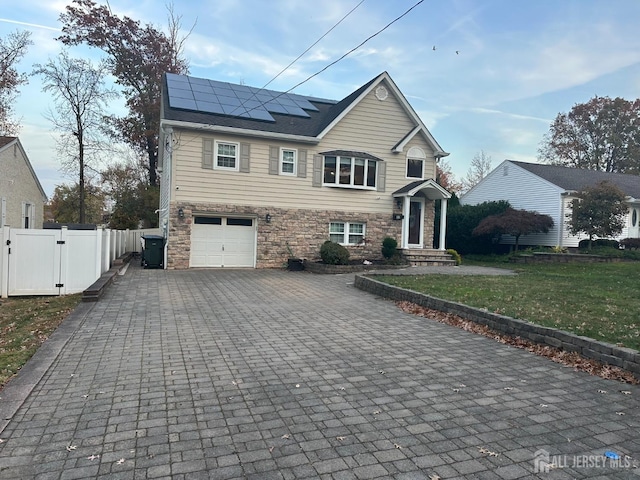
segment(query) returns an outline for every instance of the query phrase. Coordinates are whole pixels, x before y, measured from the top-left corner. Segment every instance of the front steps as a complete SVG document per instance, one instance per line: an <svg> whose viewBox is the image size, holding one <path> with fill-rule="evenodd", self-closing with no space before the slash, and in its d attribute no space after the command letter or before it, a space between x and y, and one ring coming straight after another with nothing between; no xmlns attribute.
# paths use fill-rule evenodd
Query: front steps
<svg viewBox="0 0 640 480"><path fill-rule="evenodd" d="M401 251L404 258L408 261L411 266L455 266L455 261L446 251L434 249L402 249Z"/></svg>

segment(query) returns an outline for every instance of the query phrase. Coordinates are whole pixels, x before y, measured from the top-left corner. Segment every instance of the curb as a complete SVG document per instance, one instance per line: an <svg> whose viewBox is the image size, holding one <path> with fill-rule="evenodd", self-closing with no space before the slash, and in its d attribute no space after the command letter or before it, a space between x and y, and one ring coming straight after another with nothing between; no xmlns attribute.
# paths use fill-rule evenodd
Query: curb
<svg viewBox="0 0 640 480"><path fill-rule="evenodd" d="M587 358L595 360L608 365L619 367L630 372L640 380L640 352L635 350L595 340L587 337L579 336L569 332L539 325L458 303L441 299L424 294L394 286L360 275L355 275L354 286L359 289L391 300L406 301L428 308L456 315L479 324L485 325L494 330L507 335L527 339L535 343L554 347L571 352L576 352Z"/></svg>
<svg viewBox="0 0 640 480"><path fill-rule="evenodd" d="M83 291L82 302L97 302L103 294L107 286L111 284L116 275L118 275L128 264L134 255L133 252L127 252L114 260L113 266L89 287Z"/></svg>

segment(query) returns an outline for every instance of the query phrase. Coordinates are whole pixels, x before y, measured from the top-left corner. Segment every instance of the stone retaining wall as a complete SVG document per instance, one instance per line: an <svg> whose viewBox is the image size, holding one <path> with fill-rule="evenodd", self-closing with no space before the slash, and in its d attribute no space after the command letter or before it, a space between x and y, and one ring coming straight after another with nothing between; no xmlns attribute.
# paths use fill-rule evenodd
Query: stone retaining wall
<svg viewBox="0 0 640 480"><path fill-rule="evenodd" d="M628 259L617 257L612 257L599 255L583 254L534 252L531 255L517 255L510 257L510 262L513 263L613 263L629 261Z"/></svg>
<svg viewBox="0 0 640 480"><path fill-rule="evenodd" d="M359 272L375 270L379 270L396 269L405 267L408 265L383 265L379 264L367 265L363 264L341 265L333 265L315 262L305 261L304 260L304 267L306 271L317 274L338 274Z"/></svg>
<svg viewBox="0 0 640 480"><path fill-rule="evenodd" d="M610 365L619 367L633 373L636 378L640 379L640 352L635 350L606 343L552 328L534 324L521 320L497 314L455 302L448 301L387 284L361 275L356 275L354 287L382 297L398 301L406 301L417 304L423 307L450 313L479 324L485 325L498 332L512 336L517 336L541 344L559 348L566 351L577 352L585 357Z"/></svg>

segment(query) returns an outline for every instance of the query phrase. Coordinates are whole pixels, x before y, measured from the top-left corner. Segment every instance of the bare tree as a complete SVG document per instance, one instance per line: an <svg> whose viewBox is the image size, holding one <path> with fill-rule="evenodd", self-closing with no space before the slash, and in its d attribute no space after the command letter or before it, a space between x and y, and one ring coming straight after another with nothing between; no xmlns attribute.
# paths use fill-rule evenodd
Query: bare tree
<svg viewBox="0 0 640 480"><path fill-rule="evenodd" d="M58 142L58 149L63 158L63 169L77 172L79 193L79 222L85 223L86 170L90 161L96 158L103 146L104 111L109 101L117 97L116 91L105 87L104 83L105 65L102 63L94 67L88 60L70 58L67 51L62 51L57 60L51 60L45 65L36 64L33 74L43 76L43 90L52 94L55 104L55 111L50 111L47 118L53 122L55 129L61 133Z"/></svg>
<svg viewBox="0 0 640 480"><path fill-rule="evenodd" d="M18 92L18 87L27 82L27 75L18 73L15 66L26 53L28 46L32 44L29 31L17 31L8 35L5 39L0 38L0 135L11 135L16 134L19 128L19 124L17 120L12 119L12 107Z"/></svg>
<svg viewBox="0 0 640 480"><path fill-rule="evenodd" d="M492 158L484 152L483 149L472 158L470 166L465 177L461 181L462 187L462 191L466 192L482 180L492 169Z"/></svg>

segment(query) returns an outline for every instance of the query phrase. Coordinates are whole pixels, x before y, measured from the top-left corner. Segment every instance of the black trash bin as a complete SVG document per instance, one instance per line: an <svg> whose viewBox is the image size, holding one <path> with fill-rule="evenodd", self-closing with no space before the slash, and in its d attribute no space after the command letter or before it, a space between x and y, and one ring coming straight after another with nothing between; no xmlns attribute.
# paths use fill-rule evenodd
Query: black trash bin
<svg viewBox="0 0 640 480"><path fill-rule="evenodd" d="M157 235L143 235L142 238L143 248L141 256L141 265L145 268L163 268L164 252L165 241L164 237Z"/></svg>

